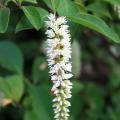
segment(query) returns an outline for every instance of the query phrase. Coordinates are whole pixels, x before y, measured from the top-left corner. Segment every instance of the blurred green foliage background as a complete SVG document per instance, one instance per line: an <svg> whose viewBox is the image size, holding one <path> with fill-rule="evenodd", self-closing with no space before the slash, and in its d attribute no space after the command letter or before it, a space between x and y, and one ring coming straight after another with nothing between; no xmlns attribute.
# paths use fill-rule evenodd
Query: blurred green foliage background
<svg viewBox="0 0 120 120"><path fill-rule="evenodd" d="M49 71L46 60L45 49L45 31L44 22L49 12L56 11L57 15L63 15L68 17L72 38L72 57L73 71L74 77L70 80L73 82L72 97L71 101L72 105L70 108L71 111L70 116L71 114L70 120L120 120L120 43L120 0L36 0L0 0L0 107L1 105L0 114L0 120L53 120L52 100L53 96L50 90L52 86L52 82L48 73Z"/></svg>

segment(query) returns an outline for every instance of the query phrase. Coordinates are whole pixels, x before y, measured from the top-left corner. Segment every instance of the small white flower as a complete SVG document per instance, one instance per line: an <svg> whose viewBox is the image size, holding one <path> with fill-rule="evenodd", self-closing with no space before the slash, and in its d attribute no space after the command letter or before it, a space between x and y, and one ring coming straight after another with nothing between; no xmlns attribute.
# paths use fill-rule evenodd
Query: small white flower
<svg viewBox="0 0 120 120"><path fill-rule="evenodd" d="M54 104L53 104L55 116L53 117L57 120L68 120L69 115L69 111L68 107L71 106L70 102L67 100L72 96L71 94L72 84L69 79L72 77L71 71L72 67L70 60L71 56L71 47L69 29L68 31L69 26L65 24L67 23L67 21L65 17L58 17L58 19L55 15L51 14L48 17L49 20L45 22L48 29L45 34L46 34L48 38L46 42L47 46L46 51L47 49L48 64L50 69L51 79L53 83L53 85L52 90L55 96L55 97L53 100Z"/></svg>
<svg viewBox="0 0 120 120"><path fill-rule="evenodd" d="M55 37L55 33L51 30L47 30L46 33L47 37L51 38Z"/></svg>

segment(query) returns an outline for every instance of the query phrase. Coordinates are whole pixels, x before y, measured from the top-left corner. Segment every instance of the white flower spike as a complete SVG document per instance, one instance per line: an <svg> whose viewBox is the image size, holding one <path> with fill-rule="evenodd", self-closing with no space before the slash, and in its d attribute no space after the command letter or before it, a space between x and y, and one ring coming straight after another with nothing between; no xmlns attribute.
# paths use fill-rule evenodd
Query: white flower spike
<svg viewBox="0 0 120 120"><path fill-rule="evenodd" d="M47 46L47 51L48 63L50 70L51 79L53 83L52 92L54 93L55 97L53 100L54 104L53 105L55 116L55 120L68 120L69 115L69 111L68 107L71 105L69 101L67 100L72 96L71 94L72 84L70 80L68 80L72 77L71 70L72 66L70 61L71 57L71 50L70 35L70 31L68 30L69 26L65 24L67 23L67 21L65 17L58 17L58 19L55 15L51 14L48 17L48 19L50 20L46 21L47 31L46 30L47 40L46 42Z"/></svg>

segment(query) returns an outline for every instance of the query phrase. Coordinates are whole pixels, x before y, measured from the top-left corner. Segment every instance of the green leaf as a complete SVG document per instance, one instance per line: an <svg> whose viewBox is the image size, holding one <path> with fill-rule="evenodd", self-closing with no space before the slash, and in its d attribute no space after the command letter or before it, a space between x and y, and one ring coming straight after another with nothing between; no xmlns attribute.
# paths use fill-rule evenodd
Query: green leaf
<svg viewBox="0 0 120 120"><path fill-rule="evenodd" d="M82 0L74 0L74 2L83 6L84 5Z"/></svg>
<svg viewBox="0 0 120 120"><path fill-rule="evenodd" d="M24 30L33 29L34 27L29 21L25 15L24 14L18 23L16 27L16 32L18 32ZM48 12L42 8L40 8L36 7L41 17L41 20L42 24L41 22L42 26L40 27L42 27L45 19L48 14Z"/></svg>
<svg viewBox="0 0 120 120"><path fill-rule="evenodd" d="M78 94L84 89L84 85L80 82L76 80L71 81L73 82L73 86L72 93L74 94Z"/></svg>
<svg viewBox="0 0 120 120"><path fill-rule="evenodd" d="M41 28L41 17L36 7L32 6L26 6L22 7L22 9L25 15L29 21L34 27L37 31L38 30Z"/></svg>
<svg viewBox="0 0 120 120"><path fill-rule="evenodd" d="M87 13L87 10L85 6L84 5L82 0L74 0L74 2L78 8L80 13L85 12L83 13Z"/></svg>
<svg viewBox="0 0 120 120"><path fill-rule="evenodd" d="M80 10L77 5L70 0L60 0L60 4L58 10L56 11L60 14L58 15L65 16L75 14L81 12L78 10ZM64 8L63 6L64 4ZM62 9L61 10L61 8L62 8ZM83 12L83 11L82 10L82 12Z"/></svg>
<svg viewBox="0 0 120 120"><path fill-rule="evenodd" d="M56 11L59 6L59 4L60 0L43 0L47 5L48 7L55 11Z"/></svg>
<svg viewBox="0 0 120 120"><path fill-rule="evenodd" d="M18 32L24 30L33 29L34 27L33 26L26 17L24 14L18 23L16 27L16 32Z"/></svg>
<svg viewBox="0 0 120 120"><path fill-rule="evenodd" d="M71 15L73 16L68 16L68 19L73 22L77 23L89 28L94 30L104 35L113 41L119 43L120 42L120 38L119 37L115 32L114 30L110 28L106 23L105 25L105 22L101 19L92 15L86 14L80 13L82 14Z"/></svg>
<svg viewBox="0 0 120 120"><path fill-rule="evenodd" d="M21 52L19 48L14 44L10 42L0 42L0 65L7 69L12 71L15 72L21 73L23 68L23 57Z"/></svg>
<svg viewBox="0 0 120 120"><path fill-rule="evenodd" d="M120 5L120 0L103 0L110 3L114 5Z"/></svg>
<svg viewBox="0 0 120 120"><path fill-rule="evenodd" d="M49 79L48 73L48 69L46 59L42 57L40 57L36 59L33 65L33 74L32 72L33 79L35 83L38 82L43 82L44 80L44 82Z"/></svg>
<svg viewBox="0 0 120 120"><path fill-rule="evenodd" d="M23 93L24 89L23 79L22 76L16 75L12 75L14 76L6 77L7 78L0 77L0 91L3 92L4 96L5 94L5 98L7 98L17 102L18 101L19 101Z"/></svg>
<svg viewBox="0 0 120 120"><path fill-rule="evenodd" d="M0 33L4 33L7 29L9 21L10 14L10 10L7 8L0 8Z"/></svg>
<svg viewBox="0 0 120 120"><path fill-rule="evenodd" d="M91 12L92 12L96 15L102 17L107 17L111 18L111 16L108 10L108 7L106 3L102 2L95 2L87 6L87 9Z"/></svg>
<svg viewBox="0 0 120 120"><path fill-rule="evenodd" d="M32 108L34 111L37 117L38 118L40 118L37 120L53 120L51 119L53 116L52 112L53 114L52 107L51 108L52 104L50 101L52 101L51 96L49 90L50 92L50 87L47 86L49 85L44 84L46 85L38 86L39 87L31 86L29 89L29 94L31 99L32 105L31 103Z"/></svg>
<svg viewBox="0 0 120 120"><path fill-rule="evenodd" d="M37 1L35 0L19 0L20 2L24 2L35 3L36 5Z"/></svg>
<svg viewBox="0 0 120 120"><path fill-rule="evenodd" d="M38 0L23 0L31 3L35 3L36 5L37 1Z"/></svg>
<svg viewBox="0 0 120 120"><path fill-rule="evenodd" d="M38 7L37 6L37 11L38 11L41 17L42 25L43 25L45 20L46 20L48 13L49 15L48 11L45 10L45 9Z"/></svg>
<svg viewBox="0 0 120 120"><path fill-rule="evenodd" d="M83 99L82 101L83 97L83 96L80 95L80 93L83 89L84 88L83 84L77 81L73 80L74 81L73 84L72 95L75 97L72 97L70 101L71 101L70 115L72 116L72 119L69 120L76 120L76 116L77 118L78 116L82 110L82 108L84 104L83 103Z"/></svg>
<svg viewBox="0 0 120 120"><path fill-rule="evenodd" d="M25 120L41 120L39 118L33 110L25 110L24 119Z"/></svg>

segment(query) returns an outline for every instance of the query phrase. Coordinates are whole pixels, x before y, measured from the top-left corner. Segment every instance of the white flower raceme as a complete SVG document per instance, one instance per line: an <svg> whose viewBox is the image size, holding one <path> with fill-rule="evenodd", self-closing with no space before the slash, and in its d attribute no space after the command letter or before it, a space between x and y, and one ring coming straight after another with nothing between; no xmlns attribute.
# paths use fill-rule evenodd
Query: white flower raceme
<svg viewBox="0 0 120 120"><path fill-rule="evenodd" d="M67 21L65 17L58 17L58 19L55 15L51 14L48 17L49 20L47 21L46 22L47 29L46 34L48 38L46 42L47 46L47 51L48 63L50 70L51 79L53 83L52 92L53 92L55 97L53 100L54 104L53 105L55 116L54 118L57 120L68 120L69 115L69 111L68 107L71 105L68 99L71 98L71 92L72 84L69 79L72 77L71 70L72 68L70 60L71 58L71 51L70 34L68 29L69 27L70 26L66 25Z"/></svg>

